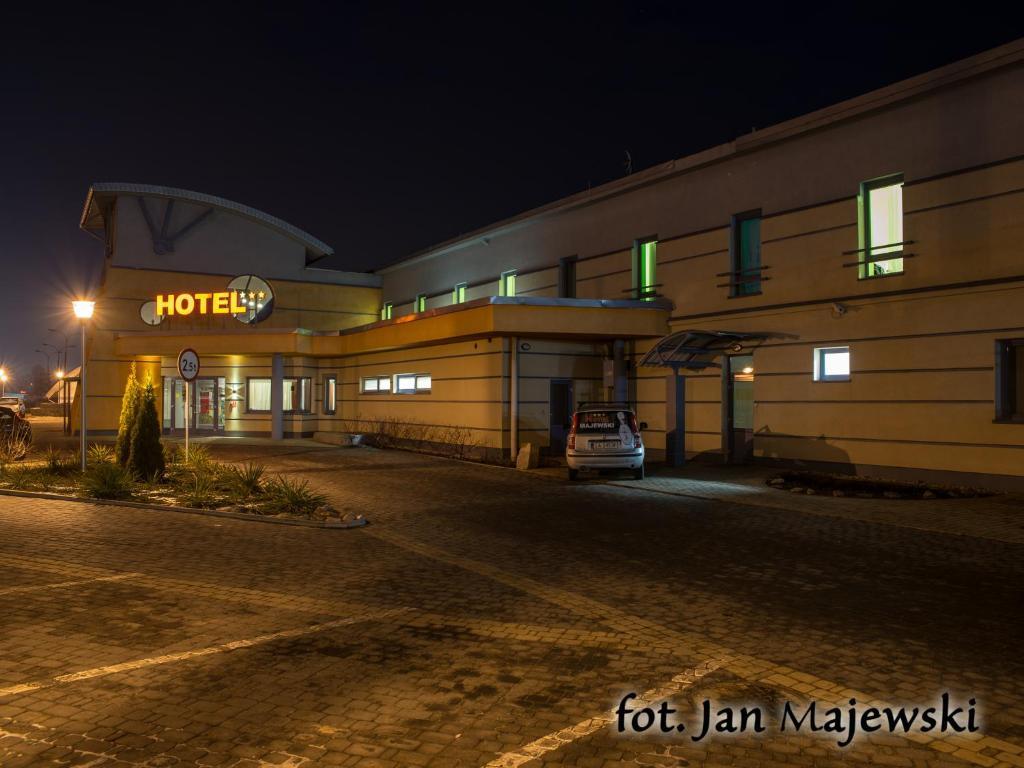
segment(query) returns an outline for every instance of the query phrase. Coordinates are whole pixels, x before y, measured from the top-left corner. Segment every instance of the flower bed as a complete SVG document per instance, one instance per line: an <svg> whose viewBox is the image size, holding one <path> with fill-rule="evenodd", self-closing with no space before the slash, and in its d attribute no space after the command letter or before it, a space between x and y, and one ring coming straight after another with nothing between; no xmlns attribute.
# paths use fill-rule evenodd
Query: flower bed
<svg viewBox="0 0 1024 768"><path fill-rule="evenodd" d="M187 462L177 446L164 446L165 470L162 475L146 479L139 478L116 462L113 449L95 444L88 452L86 473L80 472L80 455L50 449L40 455L28 454L18 461L0 461L0 489L43 492L105 500L118 500L307 520L349 522L361 516L342 515L328 503L327 497L311 488L307 480L294 480L284 475L269 476L264 465L251 462L238 466L214 461L205 447L191 447Z"/></svg>
<svg viewBox="0 0 1024 768"><path fill-rule="evenodd" d="M977 497L994 495L990 491L964 486L947 486L918 482L905 482L863 477L794 470L780 472L768 478L766 484L779 490L810 495L823 495L840 497L902 499L924 499Z"/></svg>

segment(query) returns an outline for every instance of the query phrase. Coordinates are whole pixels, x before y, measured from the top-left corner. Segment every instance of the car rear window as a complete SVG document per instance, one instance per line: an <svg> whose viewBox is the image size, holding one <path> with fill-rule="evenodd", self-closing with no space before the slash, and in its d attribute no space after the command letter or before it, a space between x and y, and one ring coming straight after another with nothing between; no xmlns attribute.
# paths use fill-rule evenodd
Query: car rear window
<svg viewBox="0 0 1024 768"><path fill-rule="evenodd" d="M610 410L606 411L585 411L577 413L577 432L617 432L621 424L619 416L632 428L634 418L632 413L628 411L619 411Z"/></svg>

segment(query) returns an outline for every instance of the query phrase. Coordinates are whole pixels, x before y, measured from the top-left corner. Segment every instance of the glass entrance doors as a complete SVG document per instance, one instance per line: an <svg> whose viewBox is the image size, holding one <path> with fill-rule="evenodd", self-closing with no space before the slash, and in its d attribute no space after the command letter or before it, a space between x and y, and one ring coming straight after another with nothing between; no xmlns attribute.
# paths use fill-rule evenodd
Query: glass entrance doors
<svg viewBox="0 0 1024 768"><path fill-rule="evenodd" d="M165 434L184 434L185 421L188 417L190 431L197 435L209 434L222 432L224 428L224 407L225 393L224 378L198 378L190 384L188 414L185 405L185 387L189 386L183 379L167 377L164 381L163 403L164 407L163 426Z"/></svg>
<svg viewBox="0 0 1024 768"><path fill-rule="evenodd" d="M723 438L727 460L732 463L741 463L751 460L753 449L754 403L753 393L754 377L754 364L752 355L733 355L723 357L724 408L723 413Z"/></svg>

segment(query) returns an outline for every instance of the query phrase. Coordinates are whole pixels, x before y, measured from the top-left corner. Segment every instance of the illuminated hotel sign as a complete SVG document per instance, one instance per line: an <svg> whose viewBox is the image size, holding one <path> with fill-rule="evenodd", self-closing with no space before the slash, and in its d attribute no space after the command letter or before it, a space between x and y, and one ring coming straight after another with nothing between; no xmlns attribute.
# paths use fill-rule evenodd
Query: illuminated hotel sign
<svg viewBox="0 0 1024 768"><path fill-rule="evenodd" d="M228 291L209 293L187 293L160 295L156 296L155 309L157 317L180 315L190 315L195 313L203 315L210 314L239 314L248 312L249 308L246 297L242 292ZM261 302L265 298L265 294L261 290L258 297Z"/></svg>
<svg viewBox="0 0 1024 768"><path fill-rule="evenodd" d="M231 315L241 322L249 324L260 322L270 315L273 308L273 291L268 283L255 275L245 275L231 279L226 290L207 292L185 292L174 294L158 294L154 301L145 302L139 310L143 321L150 325L160 325L167 317L186 317L196 315Z"/></svg>

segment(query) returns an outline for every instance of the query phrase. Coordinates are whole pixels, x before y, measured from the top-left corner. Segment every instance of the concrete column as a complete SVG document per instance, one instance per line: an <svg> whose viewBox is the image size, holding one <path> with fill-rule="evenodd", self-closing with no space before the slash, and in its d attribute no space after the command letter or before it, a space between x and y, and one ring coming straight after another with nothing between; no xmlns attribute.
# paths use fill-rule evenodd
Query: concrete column
<svg viewBox="0 0 1024 768"><path fill-rule="evenodd" d="M284 438L283 421L283 384L284 372L283 357L281 353L275 353L272 359L271 382L271 437L275 440L280 440Z"/></svg>
<svg viewBox="0 0 1024 768"><path fill-rule="evenodd" d="M613 378L613 400L624 402L628 400L628 382L626 362L624 353L625 347L625 342L621 339L613 341L613 361L614 365Z"/></svg>
<svg viewBox="0 0 1024 768"><path fill-rule="evenodd" d="M509 396L510 418L510 458L514 463L518 457L519 443L519 346L518 337L511 337L510 342L510 373Z"/></svg>
<svg viewBox="0 0 1024 768"><path fill-rule="evenodd" d="M666 463L670 466L683 466L685 462L685 398L686 376L673 372L666 376Z"/></svg>

